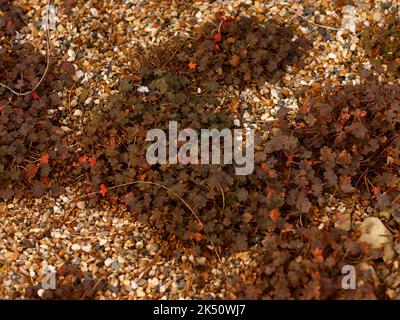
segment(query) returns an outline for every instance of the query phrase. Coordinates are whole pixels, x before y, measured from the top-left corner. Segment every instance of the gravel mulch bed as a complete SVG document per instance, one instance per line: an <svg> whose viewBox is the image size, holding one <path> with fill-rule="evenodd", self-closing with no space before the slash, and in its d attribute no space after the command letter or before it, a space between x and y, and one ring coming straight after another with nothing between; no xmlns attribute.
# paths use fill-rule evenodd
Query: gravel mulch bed
<svg viewBox="0 0 400 320"><path fill-rule="evenodd" d="M142 0L92 1L70 0L53 2L56 9L56 26L51 31L51 54L74 64L76 71L73 89L62 92L63 130L73 133L70 137L79 137L85 124L90 119L92 109L116 92L121 78L132 76L140 66L138 47L150 48L161 44L173 37L178 36L190 39L200 24L212 20L216 13L251 15L263 21L273 18L292 27L296 33L312 40L312 47L304 61L304 68L289 67L279 84L266 84L257 88L248 88L241 92L229 87L225 88L230 99L240 98L241 108L235 115L238 121L262 130L264 124L273 121L278 107L285 106L294 111L300 107L295 92L301 89L361 83L360 70L372 68L360 44L359 35L363 28L372 24L382 24L390 9L400 9L400 1L355 1L359 20L356 33L342 28L341 1L310 0L306 1L252 1L248 0L218 1L152 1ZM258 265L257 258L263 250L259 244L246 251L222 258L226 275L216 256L209 253L197 255L178 247L172 248L148 225L141 224L136 217L120 207L112 205L101 209L90 209L85 199L74 200L83 193L78 182L57 198L48 196L38 199L18 199L0 204L0 297L4 299L23 299L26 289L40 284L43 278L42 265L44 260L55 270L59 270L67 261L77 265L83 273L90 273L93 278L105 280L105 287L95 295L95 299L236 299L239 291L231 279L240 278L245 282L256 278ZM328 203L315 218L314 225L321 229L334 225L347 231L353 230L369 216L379 217L394 231L398 226L389 223L390 218L355 199L340 203ZM20 0L15 3L25 10L28 23L19 31L17 38L21 43L29 41L45 53L46 47L45 32L41 29L42 11L48 1L30 1ZM332 222L329 217L336 211L344 212L352 221ZM378 75L381 81L400 84L399 79L382 72ZM179 258L169 256L167 251L180 249ZM398 260L387 269L398 274ZM399 299L399 292L395 290L389 294ZM78 152L81 146L72 144L71 148Z"/></svg>

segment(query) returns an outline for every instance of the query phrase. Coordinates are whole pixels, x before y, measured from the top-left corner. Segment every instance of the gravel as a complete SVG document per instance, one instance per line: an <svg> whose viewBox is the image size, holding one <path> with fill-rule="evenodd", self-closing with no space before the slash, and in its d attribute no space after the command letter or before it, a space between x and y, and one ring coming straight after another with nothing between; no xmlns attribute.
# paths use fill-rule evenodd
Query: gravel
<svg viewBox="0 0 400 320"><path fill-rule="evenodd" d="M138 44L146 46L161 43L173 35L190 36L197 25L212 18L213 14L221 10L227 14L237 13L255 15L263 21L271 17L292 25L298 34L314 39L313 48L306 59L304 68L288 67L280 83L251 88L238 92L231 88L226 88L227 92L236 97L242 97L248 108L234 123L240 127L240 121L258 126L274 120L274 115L281 105L295 111L299 106L293 93L298 89L361 82L358 73L361 67L371 68L360 47L357 32L374 21L379 22L385 16L388 4L382 1L367 1L355 7L360 20L355 33L341 27L341 14L331 1L309 1L307 7L300 2L235 0L210 3L206 1L164 1L126 0L122 1L78 0L69 14L64 10L60 0L55 2L58 12L58 21L51 33L52 50L65 60L74 63L76 70L75 85L72 91L62 97L65 110L69 111L62 129L79 134L93 107L115 92L119 79L132 73L135 63L131 54ZM141 224L129 213L118 207L108 207L101 211L87 208L85 201L73 199L82 192L77 185L58 198L26 199L15 199L9 203L0 203L0 297L4 299L23 298L25 289L41 283L41 269L43 260L57 270L67 261L77 262L82 271L91 273L92 277L106 280L108 289L98 294L97 299L209 299L236 299L237 289L231 285L231 277L240 277L244 281L255 278L257 271L256 258L261 249L258 244L244 252L222 258L227 274L226 278L217 257L213 256L196 256L185 252L181 260L161 255L162 248L171 246L154 233L150 226ZM47 1L15 1L27 10L28 24L21 32L21 41L32 41L37 47L45 48L44 31L37 29L36 22L41 21L41 12ZM357 226L369 215L375 214L373 210L353 203L344 205L344 218L336 223L346 231L351 229L350 219ZM324 227L330 223L327 217L341 204L337 204L315 220L316 225ZM377 223L382 231L384 226Z"/></svg>

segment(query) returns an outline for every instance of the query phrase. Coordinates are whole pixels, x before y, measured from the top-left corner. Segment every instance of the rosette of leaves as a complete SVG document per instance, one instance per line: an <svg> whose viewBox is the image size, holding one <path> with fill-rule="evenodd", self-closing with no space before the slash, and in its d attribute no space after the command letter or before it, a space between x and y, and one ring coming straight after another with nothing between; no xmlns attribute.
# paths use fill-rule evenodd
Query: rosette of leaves
<svg viewBox="0 0 400 320"><path fill-rule="evenodd" d="M49 70L44 80L35 92L25 95L16 95L0 86L0 198L11 199L16 192L19 196L25 191L26 187L30 188L33 195L40 196L45 192L46 188L52 186L49 180L53 169L53 165L66 159L68 155L66 146L62 144L63 133L60 121L63 115L58 108L60 101L58 93L63 87L71 85L74 67L67 63L58 67L51 63ZM46 68L46 58L42 55L30 44L15 45L11 51L1 56L0 61L1 70L0 81L17 91L24 92L28 91L38 83ZM51 114L47 111L51 109Z"/></svg>
<svg viewBox="0 0 400 320"><path fill-rule="evenodd" d="M383 64L387 65L387 71L396 77L400 77L400 15L396 12L392 12L386 19L383 26L374 25L370 27L365 28L361 37L361 43L367 55L371 60L374 65L379 66Z"/></svg>

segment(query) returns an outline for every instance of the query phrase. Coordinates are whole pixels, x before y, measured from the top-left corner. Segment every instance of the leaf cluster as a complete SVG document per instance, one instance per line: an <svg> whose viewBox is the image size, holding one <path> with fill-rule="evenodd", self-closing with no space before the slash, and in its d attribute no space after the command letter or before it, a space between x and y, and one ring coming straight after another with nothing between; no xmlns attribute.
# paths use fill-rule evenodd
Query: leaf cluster
<svg viewBox="0 0 400 320"><path fill-rule="evenodd" d="M61 142L64 133L61 129L62 125L60 121L65 114L59 109L60 103L59 92L65 87L71 85L74 68L71 64L67 63L60 65L50 62L49 69L45 78L36 91L26 95L16 95L0 86L0 198L9 199L13 197L17 191L19 195L28 187L35 196L42 196L47 187L51 187L50 179L53 166L57 161L61 162L68 157L67 146ZM1 70L0 81L17 91L28 92L39 82L42 75L45 71L47 62L45 57L30 44L15 45L7 54L1 56L0 61Z"/></svg>
<svg viewBox="0 0 400 320"><path fill-rule="evenodd" d="M178 121L180 129L232 128L233 119L225 114L212 111L213 96L221 83L226 84L222 78L214 77L198 78L185 71L175 73L164 63L165 69L142 68L140 75L121 81L120 94L111 97L107 104L95 111L82 141L82 154L77 156L95 159L93 163L76 161L75 175L86 177L87 192L100 192L90 197L91 205L97 205L100 200L109 199L134 213L138 219L155 227L162 236L176 238L199 251L209 243L206 234L217 245L228 251L244 250L250 245L258 242L262 234L280 232L289 225L295 228L299 225L311 223L316 204L324 205L327 193L342 198L355 195L374 202L378 209L386 209L398 194L399 114L399 86L380 84L372 80L364 84L319 90L309 90L298 94L302 105L294 120L283 107L278 113L279 123L263 129L272 132L267 141L256 138L255 171L249 176L235 176L234 165L148 165L145 154L150 143L145 141L147 131L156 127L168 132L168 121ZM221 40L238 28L243 31L252 20L243 19L237 22L222 19L221 27L228 21L226 34L221 33ZM231 65L224 75L224 79L234 74L240 78L240 66ZM174 194L178 194L200 216L201 224ZM135 181L151 181L165 185L171 192L155 185L131 184ZM250 46L247 54L252 55L259 48ZM209 82L200 82L205 90L197 91L200 78ZM147 87L149 92L140 92L139 87ZM246 33L237 31L238 36Z"/></svg>
<svg viewBox="0 0 400 320"><path fill-rule="evenodd" d="M19 7L15 6L12 2L14 1L4 0L0 0L0 38L4 36L14 36L15 32L22 28L24 21L24 17L23 10Z"/></svg>
<svg viewBox="0 0 400 320"><path fill-rule="evenodd" d="M267 82L277 82L284 73L287 65L300 61L301 55L311 46L303 36L295 40L294 32L288 27L279 25L276 21L271 20L263 24L254 17L237 16L221 17L198 28L197 33L192 41L181 39L174 39L179 44L175 47L168 43L161 47L153 49L151 53L142 58L145 65L150 65L154 68L165 68L175 73L185 76L202 84L210 82L216 82L221 85L231 85L241 88L251 85L260 84ZM175 59L170 59L172 55Z"/></svg>
<svg viewBox="0 0 400 320"><path fill-rule="evenodd" d="M400 143L399 131L400 127L400 86L381 84L371 80L364 84L332 88L328 90L309 91L302 99L302 104L293 125L286 118L282 119L276 133L266 144L265 152L274 155L278 161L278 170L281 175L280 179L292 185L289 196L302 212L309 212L311 202L315 199L322 203L324 193L343 195L358 195L365 199L373 200L377 208L382 210L390 206L399 191L399 164L398 159Z"/></svg>
<svg viewBox="0 0 400 320"><path fill-rule="evenodd" d="M371 272L356 270L356 290L345 290L342 286L343 277L349 273L342 274L342 268L346 265L354 266L371 258L374 259L375 252L348 238L346 233L337 229L318 230L315 226L310 228L300 228L290 234L286 234L283 238L276 235L268 236L263 242L263 250L257 261L258 265L257 276L253 279L246 279L236 278L235 282L239 288L239 299L261 299L265 300L276 299L280 300L293 299L297 300L356 299L375 299L379 296L381 291L375 288L375 281ZM363 280L363 285L357 285L358 278Z"/></svg>
<svg viewBox="0 0 400 320"><path fill-rule="evenodd" d="M373 65L377 66L378 68L383 64L387 66L388 73L398 77L400 76L400 17L397 11L393 10L391 14L386 18L384 26L375 25L365 28L361 36L361 43L367 55L370 59Z"/></svg>

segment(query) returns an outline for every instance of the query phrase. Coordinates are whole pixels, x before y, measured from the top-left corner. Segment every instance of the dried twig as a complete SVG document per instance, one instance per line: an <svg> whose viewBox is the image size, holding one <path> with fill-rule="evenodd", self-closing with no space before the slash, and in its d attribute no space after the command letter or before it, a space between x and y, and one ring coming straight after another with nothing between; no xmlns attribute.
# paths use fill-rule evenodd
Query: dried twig
<svg viewBox="0 0 400 320"><path fill-rule="evenodd" d="M165 62L164 61L163 65L160 67L163 68L169 64L173 59L178 51L183 45L184 43L182 42L180 43L179 43L176 47L174 51L171 55L169 59Z"/></svg>

